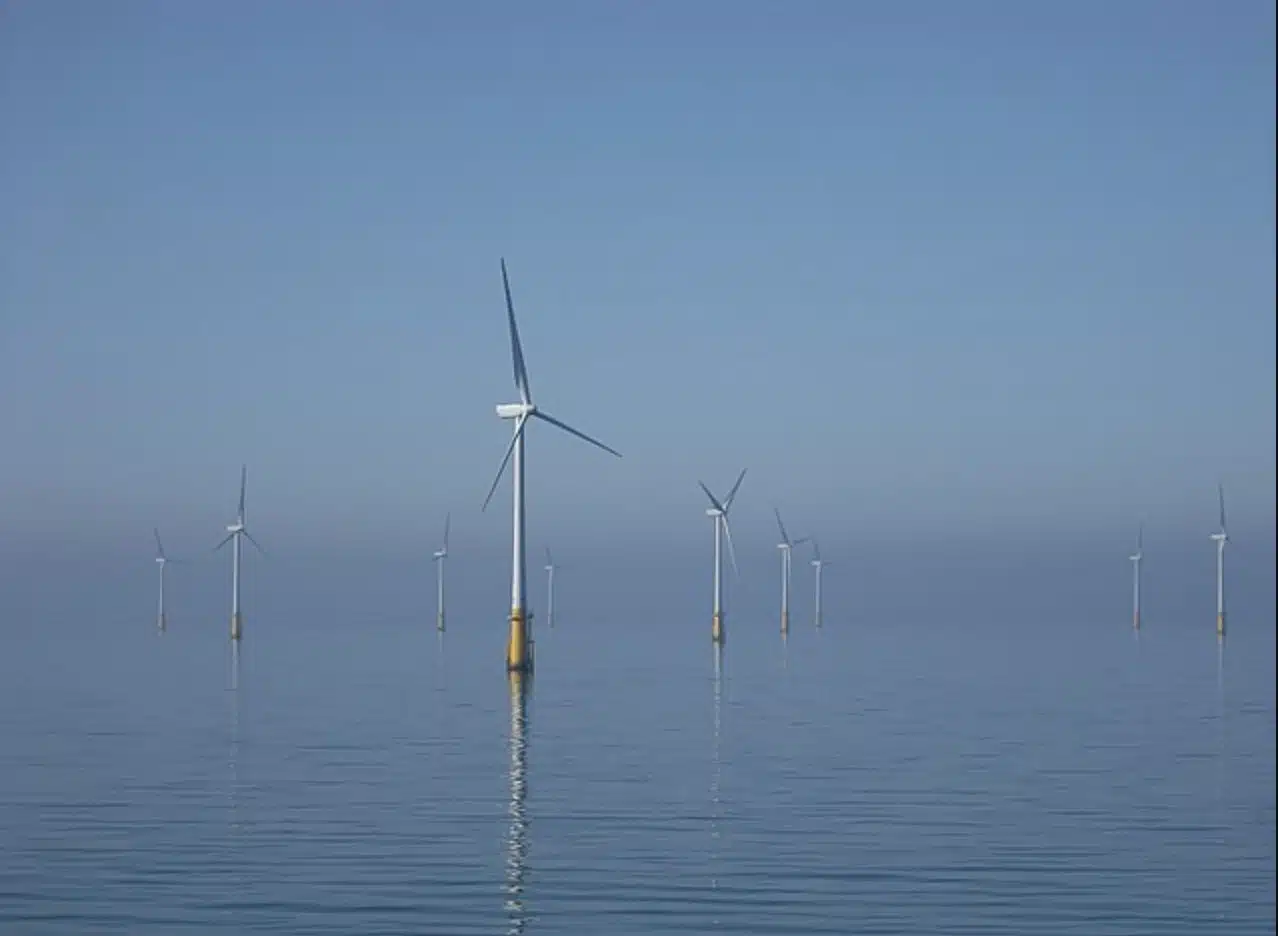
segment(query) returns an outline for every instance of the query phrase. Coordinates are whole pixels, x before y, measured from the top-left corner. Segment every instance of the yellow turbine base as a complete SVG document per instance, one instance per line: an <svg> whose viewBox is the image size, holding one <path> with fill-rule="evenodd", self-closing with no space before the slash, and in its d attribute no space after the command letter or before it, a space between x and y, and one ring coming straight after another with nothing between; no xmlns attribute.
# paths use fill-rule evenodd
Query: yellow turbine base
<svg viewBox="0 0 1278 936"><path fill-rule="evenodd" d="M240 640L242 635L242 612L235 612L232 617L231 626L231 640Z"/></svg>
<svg viewBox="0 0 1278 936"><path fill-rule="evenodd" d="M509 620L510 626L507 654L507 665L508 671L517 672L526 672L532 669L531 649L527 624L524 613L521 609L512 609Z"/></svg>
<svg viewBox="0 0 1278 936"><path fill-rule="evenodd" d="M724 642L723 617L722 613L717 613L713 616L712 625L712 642L720 644Z"/></svg>
<svg viewBox="0 0 1278 936"><path fill-rule="evenodd" d="M1218 613L1216 623L1216 630L1219 635L1224 635L1226 631L1226 627L1225 614L1223 613Z"/></svg>

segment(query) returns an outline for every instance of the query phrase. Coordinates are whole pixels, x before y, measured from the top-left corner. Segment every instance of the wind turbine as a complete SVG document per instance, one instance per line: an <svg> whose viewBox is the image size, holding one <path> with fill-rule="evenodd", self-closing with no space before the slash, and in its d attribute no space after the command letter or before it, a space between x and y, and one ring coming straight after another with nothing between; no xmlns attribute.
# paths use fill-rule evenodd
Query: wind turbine
<svg viewBox="0 0 1278 936"><path fill-rule="evenodd" d="M448 555L448 549L450 522L450 512L446 517L443 538L442 548L433 554L433 559L436 564L437 574L437 629L442 633L445 629L445 592L444 569L445 561Z"/></svg>
<svg viewBox="0 0 1278 936"><path fill-rule="evenodd" d="M781 630L783 634L788 633L789 625L789 600L791 580L792 558L792 551L793 547L808 541L807 537L792 541L789 537L778 509L773 507L781 537L781 542L777 544L781 558Z"/></svg>
<svg viewBox="0 0 1278 936"><path fill-rule="evenodd" d="M815 626L819 629L822 625L822 596L823 592L822 579L822 571L826 562L821 556L818 543L813 538L812 542L813 550L813 558L810 563L815 569L815 588L814 611Z"/></svg>
<svg viewBox="0 0 1278 936"><path fill-rule="evenodd" d="M739 574L733 545L727 518L733 502L748 469L743 469L726 498L721 503L703 482L697 481L711 503L711 507L706 509L706 515L712 518L714 525L714 556L712 641L717 644L722 643L725 637L723 627L722 542L726 538L729 555L735 574Z"/></svg>
<svg viewBox="0 0 1278 936"><path fill-rule="evenodd" d="M1224 550L1228 539L1223 484L1218 484L1219 512L1220 530L1209 537L1217 544L1217 616L1216 626L1217 634L1223 637L1226 631L1226 611L1224 585Z"/></svg>
<svg viewBox="0 0 1278 936"><path fill-rule="evenodd" d="M163 547L158 529L153 529L157 550L155 560L158 565L160 573L158 607L158 628L162 631L166 630L167 624L165 602L165 593L166 567L168 563L180 561L171 559L167 556Z"/></svg>
<svg viewBox="0 0 1278 936"><path fill-rule="evenodd" d="M240 602L241 539L246 537L259 552L265 556L265 552L247 530L245 502L246 496L246 465L242 466L240 493L236 523L227 526L228 535L215 547L215 551L221 549L227 542L231 542L233 558L231 640L238 641L242 635L242 616Z"/></svg>
<svg viewBox="0 0 1278 936"><path fill-rule="evenodd" d="M504 257L501 266L511 344L515 384L520 396L520 403L498 405L495 410L500 418L514 421L513 435L484 504L485 510L492 497L508 463L513 459L513 533L510 629L507 654L508 671L526 671L532 669L533 657L530 620L526 610L527 585L525 553L526 531L524 452L525 428L531 418L541 419L617 457L621 457L619 452L542 411L533 403L523 354L518 332Z"/></svg>
<svg viewBox="0 0 1278 936"><path fill-rule="evenodd" d="M1141 624L1141 565L1143 558L1143 522L1138 529L1138 539L1136 552L1129 557L1133 565L1133 627L1139 631Z"/></svg>
<svg viewBox="0 0 1278 936"><path fill-rule="evenodd" d="M546 564L544 568L547 573L547 617L549 627L554 628L554 579L556 566L553 560L552 555L548 547L546 547Z"/></svg>

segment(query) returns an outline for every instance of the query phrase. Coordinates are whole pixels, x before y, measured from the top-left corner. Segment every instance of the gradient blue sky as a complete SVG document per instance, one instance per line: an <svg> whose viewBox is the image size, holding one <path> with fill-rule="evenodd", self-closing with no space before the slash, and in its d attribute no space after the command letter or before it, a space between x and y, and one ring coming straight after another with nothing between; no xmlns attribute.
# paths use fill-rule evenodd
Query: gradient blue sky
<svg viewBox="0 0 1278 936"><path fill-rule="evenodd" d="M461 535L497 543L508 534L507 495L477 512L509 434L491 407L514 398L497 258L507 256L537 403L625 452L620 462L538 424L530 441L534 539L594 535L709 537L696 479L722 489L748 464L738 522L763 532L777 503L800 531L887 530L906 536L1131 529L1137 520L1205 535L1214 522L1214 483L1226 481L1235 525L1272 529L1275 498L1275 10L1269 2L975 2L117 3L21 1L0 6L0 526L3 539L146 538L153 523L200 544L232 518L240 460L249 462L251 524L267 543L328 533L433 540L448 508Z"/></svg>

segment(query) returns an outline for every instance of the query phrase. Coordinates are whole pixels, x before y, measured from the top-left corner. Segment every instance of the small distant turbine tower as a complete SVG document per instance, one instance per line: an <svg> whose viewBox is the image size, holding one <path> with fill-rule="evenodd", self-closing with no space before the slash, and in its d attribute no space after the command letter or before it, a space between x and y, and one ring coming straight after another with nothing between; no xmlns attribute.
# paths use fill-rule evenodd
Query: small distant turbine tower
<svg viewBox="0 0 1278 936"><path fill-rule="evenodd" d="M162 631L166 630L165 587L165 574L167 564L171 561L166 555L157 528L154 532L157 551L155 560L159 568L158 628Z"/></svg>
<svg viewBox="0 0 1278 936"><path fill-rule="evenodd" d="M228 535L214 548L219 551L228 542L232 542L232 602L231 639L236 642L242 638L242 617L240 599L240 579L242 551L241 538L247 538L261 554L265 554L264 550L249 533L246 526L246 466L242 466L240 491L236 523L227 526Z"/></svg>
<svg viewBox="0 0 1278 936"><path fill-rule="evenodd" d="M1136 551L1129 558L1133 565L1133 627L1139 631L1141 624L1141 566L1143 558L1143 522L1138 529L1138 539Z"/></svg>
<svg viewBox="0 0 1278 936"><path fill-rule="evenodd" d="M445 605L445 561L448 555L449 533L451 516L449 512L446 517L443 535L443 543L441 549L433 553L433 559L436 564L437 576L437 629L442 633L445 629L446 624Z"/></svg>
<svg viewBox="0 0 1278 936"><path fill-rule="evenodd" d="M789 628L789 601L791 581L792 557L792 551L793 547L808 541L807 537L796 540L790 540L778 509L774 507L774 511L779 529L781 540L777 545L781 559L781 633L786 634Z"/></svg>
<svg viewBox="0 0 1278 936"><path fill-rule="evenodd" d="M619 458L620 453L537 408L532 400L524 358L518 332L505 262L502 258L501 265L516 387L520 395L520 403L498 405L495 410L500 418L514 421L513 435L484 504L485 510L492 497L508 463L513 459L513 532L510 631L507 653L507 670L521 672L532 670L533 654L530 622L526 607L527 589L526 560L526 528L524 458L525 429L531 417L543 420Z"/></svg>
<svg viewBox="0 0 1278 936"><path fill-rule="evenodd" d="M711 502L711 507L706 510L706 515L712 518L714 526L714 559L712 641L717 644L723 643L725 635L724 628L722 574L722 543L726 539L730 559L735 573L737 566L728 520L728 514L747 470L743 469L727 496L721 503L702 481L697 482Z"/></svg>
<svg viewBox="0 0 1278 936"><path fill-rule="evenodd" d="M819 629L822 625L822 600L823 594L822 571L826 562L821 556L818 543L813 538L812 542L813 550L813 558L810 563L814 568L815 577L814 586L815 590L814 605L814 614L815 626Z"/></svg>
<svg viewBox="0 0 1278 936"><path fill-rule="evenodd" d="M1224 550L1228 539L1223 484L1218 484L1219 514L1220 530L1209 537L1217 543L1217 586L1216 590L1217 604L1216 626L1217 634L1223 637L1226 631L1226 609L1224 585Z"/></svg>
<svg viewBox="0 0 1278 936"><path fill-rule="evenodd" d="M553 628L555 623L554 608L554 580L556 567L550 550L547 546L545 550L546 556L546 564L544 568L547 574L547 612L548 626Z"/></svg>

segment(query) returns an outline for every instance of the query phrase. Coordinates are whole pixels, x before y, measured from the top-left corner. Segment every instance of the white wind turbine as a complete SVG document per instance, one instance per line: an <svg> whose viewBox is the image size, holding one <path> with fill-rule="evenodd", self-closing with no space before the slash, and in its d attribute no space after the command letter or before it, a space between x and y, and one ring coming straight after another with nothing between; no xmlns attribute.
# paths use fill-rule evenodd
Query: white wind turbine
<svg viewBox="0 0 1278 936"><path fill-rule="evenodd" d="M1133 627L1138 630L1141 625L1141 569L1143 558L1143 522L1138 529L1138 539L1136 551L1129 558L1133 565Z"/></svg>
<svg viewBox="0 0 1278 936"><path fill-rule="evenodd" d="M1220 530L1209 537L1217 543L1217 618L1216 627L1218 635L1223 636L1226 630L1226 609L1224 585L1224 552L1225 546L1228 541L1223 484L1218 484L1219 512Z"/></svg>
<svg viewBox="0 0 1278 936"><path fill-rule="evenodd" d="M814 567L815 577L814 585L815 589L814 606L814 614L815 626L819 629L822 625L822 601L823 591L822 574L824 566L828 561L822 559L818 544L814 538L812 542L813 550L813 558L810 564Z"/></svg>
<svg viewBox="0 0 1278 936"><path fill-rule="evenodd" d="M492 497L508 463L513 459L513 532L510 630L507 655L508 670L525 671L532 668L533 658L530 621L527 612L525 477L524 472L524 449L525 429L530 418L540 419L620 458L619 452L538 409L532 400L524 358L517 328L504 257L501 264L511 344L515 383L520 395L520 403L498 405L495 410L500 418L514 421L513 435L484 504L485 510Z"/></svg>
<svg viewBox="0 0 1278 936"><path fill-rule="evenodd" d="M450 512L446 517L443 535L443 543L442 548L433 554L433 559L436 564L437 576L437 629L442 633L445 629L446 618L445 611L445 575L444 571L445 561L448 555L448 550L450 523Z"/></svg>
<svg viewBox="0 0 1278 936"><path fill-rule="evenodd" d="M231 639L237 641L242 637L242 616L240 602L240 577L242 548L241 539L246 538L265 556L265 552L248 531L246 527L246 466L242 466L241 481L237 518L235 523L227 526L228 535L215 547L215 551L221 549L227 542L231 542L233 558Z"/></svg>
<svg viewBox="0 0 1278 936"><path fill-rule="evenodd" d="M781 542L777 544L781 558L781 630L783 634L788 633L789 625L789 601L791 581L792 557L792 550L794 546L800 545L808 541L807 537L792 541L789 537L778 509L774 507L775 514L781 538Z"/></svg>
<svg viewBox="0 0 1278 936"><path fill-rule="evenodd" d="M181 562L167 556L163 547L158 529L153 529L157 551L155 560L159 568L158 627L161 631L166 630L167 623L165 599L166 567L171 562Z"/></svg>
<svg viewBox="0 0 1278 936"><path fill-rule="evenodd" d="M726 537L729 556L735 574L739 574L728 521L728 513L748 469L743 469L726 498L721 503L703 482L697 481L701 488L711 502L711 507L706 509L706 515L712 518L714 526L714 558L712 640L716 644L724 642L723 588L722 583L722 544Z"/></svg>
<svg viewBox="0 0 1278 936"><path fill-rule="evenodd" d="M547 546L545 549L546 557L546 564L544 568L547 574L547 614L548 626L553 628L555 623L554 608L554 582L556 567L550 550Z"/></svg>

